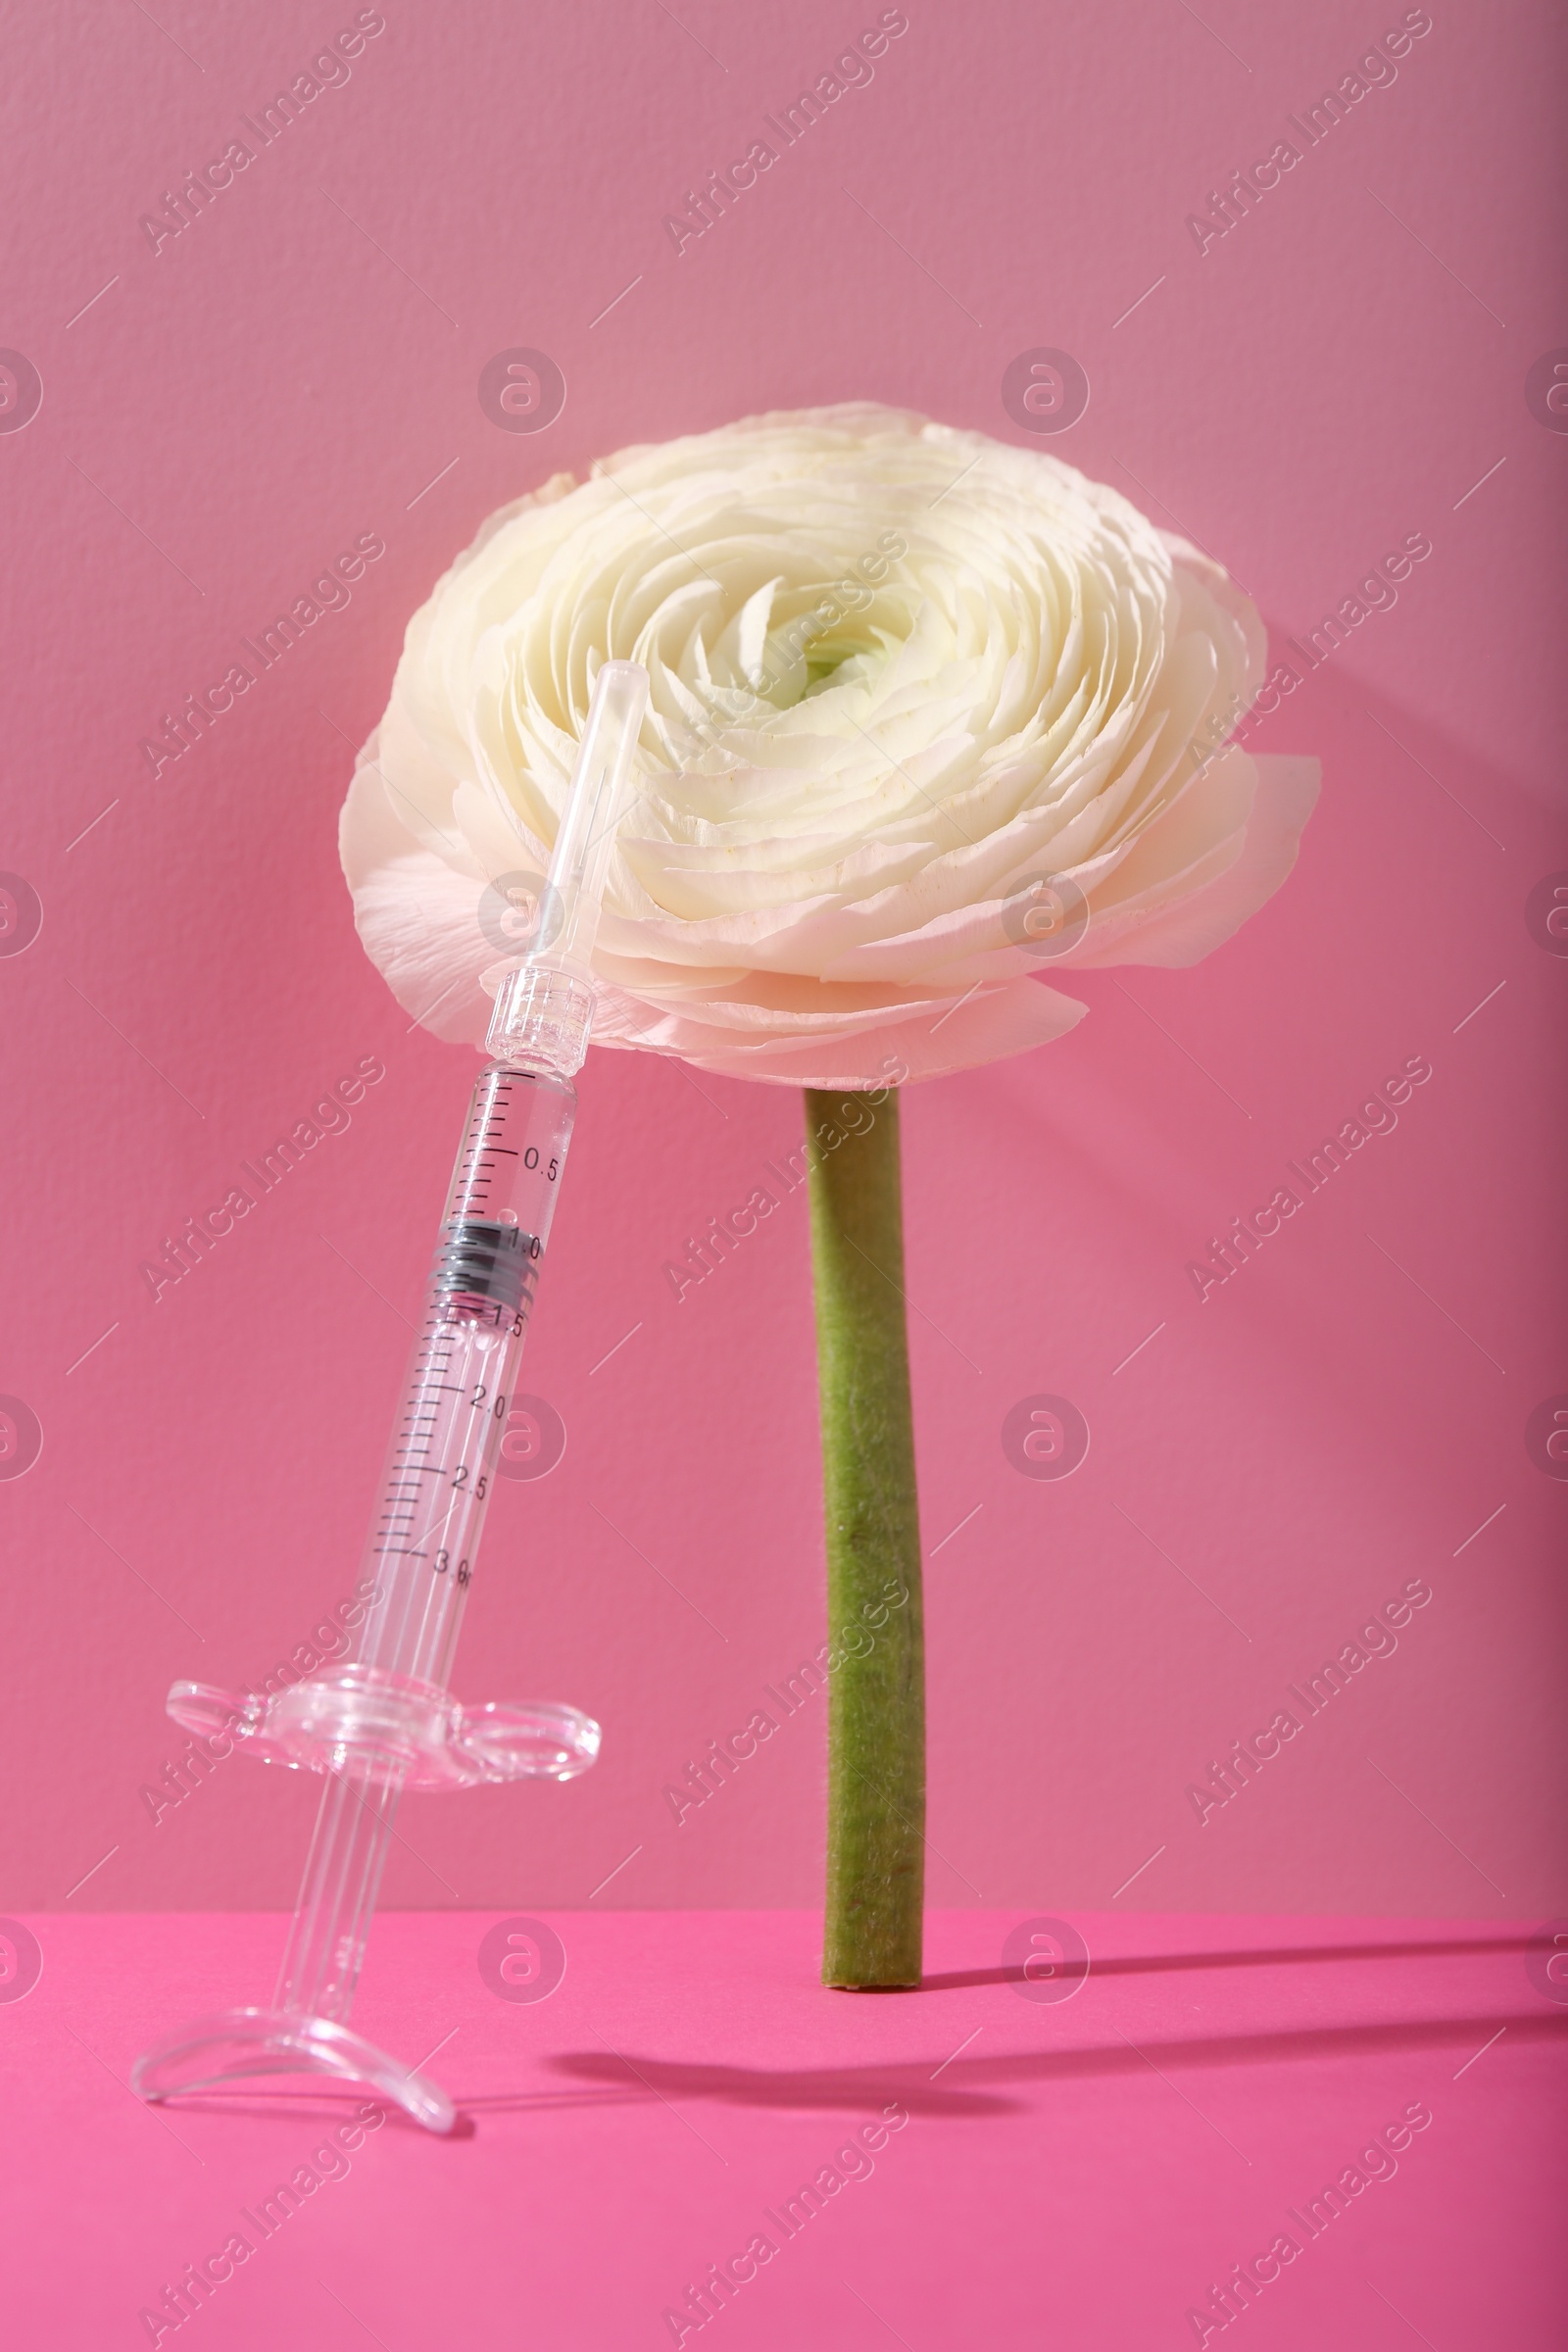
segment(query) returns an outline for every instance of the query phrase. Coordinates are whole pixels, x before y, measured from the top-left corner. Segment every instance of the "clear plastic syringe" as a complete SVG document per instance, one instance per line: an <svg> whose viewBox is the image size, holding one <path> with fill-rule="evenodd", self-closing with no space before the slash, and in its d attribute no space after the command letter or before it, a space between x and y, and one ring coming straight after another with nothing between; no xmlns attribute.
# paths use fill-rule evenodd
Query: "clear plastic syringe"
<svg viewBox="0 0 1568 2352"><path fill-rule="evenodd" d="M168 1712L220 1754L231 1740L257 1757L328 1775L272 2005L206 2016L161 2041L136 2063L132 2085L148 2099L270 2074L312 2072L367 2082L433 2131L451 2130L455 2109L440 2087L351 2031L348 2023L400 1793L537 1776L570 1779L595 1761L600 1727L567 1705L502 1702L465 1709L448 1692L453 1656L568 1145L597 993L590 957L649 680L640 664L612 661L600 667L528 954L501 982L486 1042L492 1056L475 1086L363 1563L375 1594L353 1659L265 1697L176 1682Z"/></svg>

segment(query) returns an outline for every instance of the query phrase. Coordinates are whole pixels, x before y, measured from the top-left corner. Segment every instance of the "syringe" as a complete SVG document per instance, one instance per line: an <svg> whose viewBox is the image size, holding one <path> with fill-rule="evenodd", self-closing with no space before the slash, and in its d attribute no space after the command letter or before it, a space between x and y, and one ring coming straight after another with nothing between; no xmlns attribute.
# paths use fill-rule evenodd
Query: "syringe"
<svg viewBox="0 0 1568 2352"><path fill-rule="evenodd" d="M440 2087L351 2031L348 2024L400 1793L540 1776L568 1780L596 1760L600 1726L567 1705L502 1702L465 1709L448 1692L449 1676L568 1144L596 998L591 956L628 773L649 688L640 664L610 661L599 670L528 953L501 981L486 1043L492 1058L477 1081L429 1279L424 1320L412 1353L362 1569L376 1594L353 1659L265 1697L177 1681L167 1703L171 1717L223 1754L230 1739L259 1758L328 1775L272 2005L212 2014L168 2036L138 2060L131 2082L149 2100L265 2075L308 2072L367 2082L434 2132L450 2131L456 2111Z"/></svg>

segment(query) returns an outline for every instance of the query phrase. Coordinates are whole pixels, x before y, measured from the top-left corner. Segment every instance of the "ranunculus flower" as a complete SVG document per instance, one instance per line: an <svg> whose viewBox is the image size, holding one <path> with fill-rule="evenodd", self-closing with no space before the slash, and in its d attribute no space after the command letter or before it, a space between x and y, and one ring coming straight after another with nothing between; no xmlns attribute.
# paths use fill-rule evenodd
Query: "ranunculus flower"
<svg viewBox="0 0 1568 2352"><path fill-rule="evenodd" d="M404 1005L444 1038L482 1043L510 907L545 870L598 663L612 656L644 663L653 687L639 751L640 798L622 829L594 961L605 986L594 1042L662 1052L726 1074L815 1087L876 1087L897 1064L923 1078L1011 1054L1062 1034L1087 1008L1040 977L1074 965L1192 963L1228 937L1288 873L1317 788L1315 761L1253 757L1223 739L1262 684L1266 639L1254 608L1209 560L1055 458L872 405L767 416L605 461L581 486L563 474L493 517L412 622L384 719L363 756L342 817L341 848L362 939Z"/></svg>

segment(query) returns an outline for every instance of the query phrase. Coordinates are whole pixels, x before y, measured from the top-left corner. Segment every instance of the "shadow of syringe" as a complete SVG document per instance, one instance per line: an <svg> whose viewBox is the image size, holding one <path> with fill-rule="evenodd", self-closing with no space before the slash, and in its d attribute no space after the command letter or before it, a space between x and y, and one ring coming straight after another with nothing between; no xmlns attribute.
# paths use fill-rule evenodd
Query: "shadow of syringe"
<svg viewBox="0 0 1568 2352"><path fill-rule="evenodd" d="M272 2004L207 2015L164 2038L136 2063L132 2086L150 2101L263 2076L308 2073L366 2082L434 2132L452 2129L455 2109L441 2088L348 2027L399 1795L532 1777L570 1779L596 1760L600 1726L564 1704L499 1702L465 1709L448 1692L456 1643L575 1112L574 1075L584 1060L597 995L590 962L606 879L649 686L640 664L611 661L599 670L529 951L502 982L451 1190L429 1281L424 1320L410 1361L364 1564L378 1592L354 1659L270 1696L245 1696L181 1680L172 1688L167 1710L187 1731L231 1736L251 1755L328 1776Z"/></svg>

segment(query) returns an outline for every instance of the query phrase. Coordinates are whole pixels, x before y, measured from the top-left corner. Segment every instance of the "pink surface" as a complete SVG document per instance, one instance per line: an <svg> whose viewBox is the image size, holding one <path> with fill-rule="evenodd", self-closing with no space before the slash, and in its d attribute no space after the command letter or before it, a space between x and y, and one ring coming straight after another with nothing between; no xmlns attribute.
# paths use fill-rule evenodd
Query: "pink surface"
<svg viewBox="0 0 1568 2352"><path fill-rule="evenodd" d="M1002 382L1020 354L1061 347L1087 371L1088 410L1049 446L1212 548L1261 603L1279 651L1417 532L1434 551L1258 730L1259 748L1320 755L1326 789L1292 883L1238 941L1194 972L1084 976L1091 1015L1060 1045L911 1095L906 1113L911 1328L931 1626L933 1902L1518 1915L1564 1909L1556 1768L1565 1487L1525 1448L1530 1414L1562 1391L1560 1101L1547 1084L1567 966L1531 892L1562 867L1561 434L1526 376L1568 336L1553 211L1557 11L1449 6L1250 213L1200 251L1186 220L1403 16L1400 8L909 6L907 30L719 225L676 253L662 220L878 10L391 5L351 66L184 231L154 248L139 223L356 16L305 5L61 6L11 18L7 283L0 341L37 368L43 405L16 431L28 378L4 395L6 806L0 862L37 895L42 928L0 963L7 1200L1 1387L37 1416L43 1451L0 1495L9 1583L5 1897L12 1907L286 1906L317 1790L232 1761L172 1804L171 1679L260 1679L347 1594L472 1060L409 1029L357 949L333 840L353 752L382 709L406 618L490 509L561 466L768 406L879 396L1023 442ZM581 1785L408 1803L386 1891L398 1904L809 1905L820 1888L821 1706L808 1707L679 1826L663 1791L823 1640L810 1307L801 1200L678 1305L661 1268L800 1137L793 1098L596 1054L526 1372L568 1433L560 1467L501 1494L458 1668L465 1697L560 1694L605 1720L604 1762ZM385 1068L337 1133L156 1305L138 1268L365 1056ZM1433 1075L1255 1259L1200 1303L1185 1268L1411 1056ZM156 782L137 747L344 550L383 541L351 594ZM1200 1820L1187 1791L1415 1578L1434 1597L1242 1793ZM1071 1399L1093 1441L1063 1483L1021 1477L1001 1446L1007 1413L1042 1393ZM551 355L567 397L544 431L514 435L480 405L482 371L519 345ZM1186 2226L1179 2168L1154 2218L1106 2202L1092 2291L1115 2299L1130 2239ZM1429 2143L1455 2218L1494 2187L1459 2129ZM949 2297L1026 2290L989 2219ZM607 2210L564 2300L598 2295L626 2213ZM1325 2138L1369 2128L1406 2085L1393 2062ZM1251 2243L1247 2174L1200 2264ZM1074 2220L1055 2128L1026 2177ZM557 2191L531 2175L512 2218L531 2234ZM727 2244L721 2202L680 2259Z"/></svg>
<svg viewBox="0 0 1568 2352"><path fill-rule="evenodd" d="M1034 2001L1002 1957L1017 1914L969 1912L933 1918L926 1988L911 1996L832 1995L810 1984L815 1920L807 1914L558 1915L565 1975L544 2001L498 1999L475 1965L490 1915L400 1915L379 1923L357 2023L410 2058L441 2044L430 2069L460 2100L463 2135L442 2143L391 2118L341 2156L330 2137L365 2102L333 2091L142 2109L123 2082L137 2048L185 2012L267 1989L283 1927L275 1918L36 1918L45 1970L31 1995L0 2013L8 2113L9 2341L62 2351L187 2340L233 2352L495 2343L795 2346L941 2348L1061 2341L1129 2352L1197 2341L1189 2312L1285 2234L1298 2251L1253 2292L1242 2337L1272 2352L1383 2352L1404 2341L1544 2352L1561 2341L1564 2014L1531 1983L1518 1936L1464 1922L1082 1916L1090 1972L1065 2002ZM673 2328L663 2315L761 2233L775 2250L703 2328ZM250 2250L179 2329L138 2318L238 2231ZM253 2217L303 2165L315 2181L265 2237ZM868 2157L839 2153L881 2118L895 2127ZM787 2206L829 2167L818 2210ZM1316 2199L1354 2167L1340 2209ZM1394 2154L1361 2157L1393 2126Z"/></svg>

